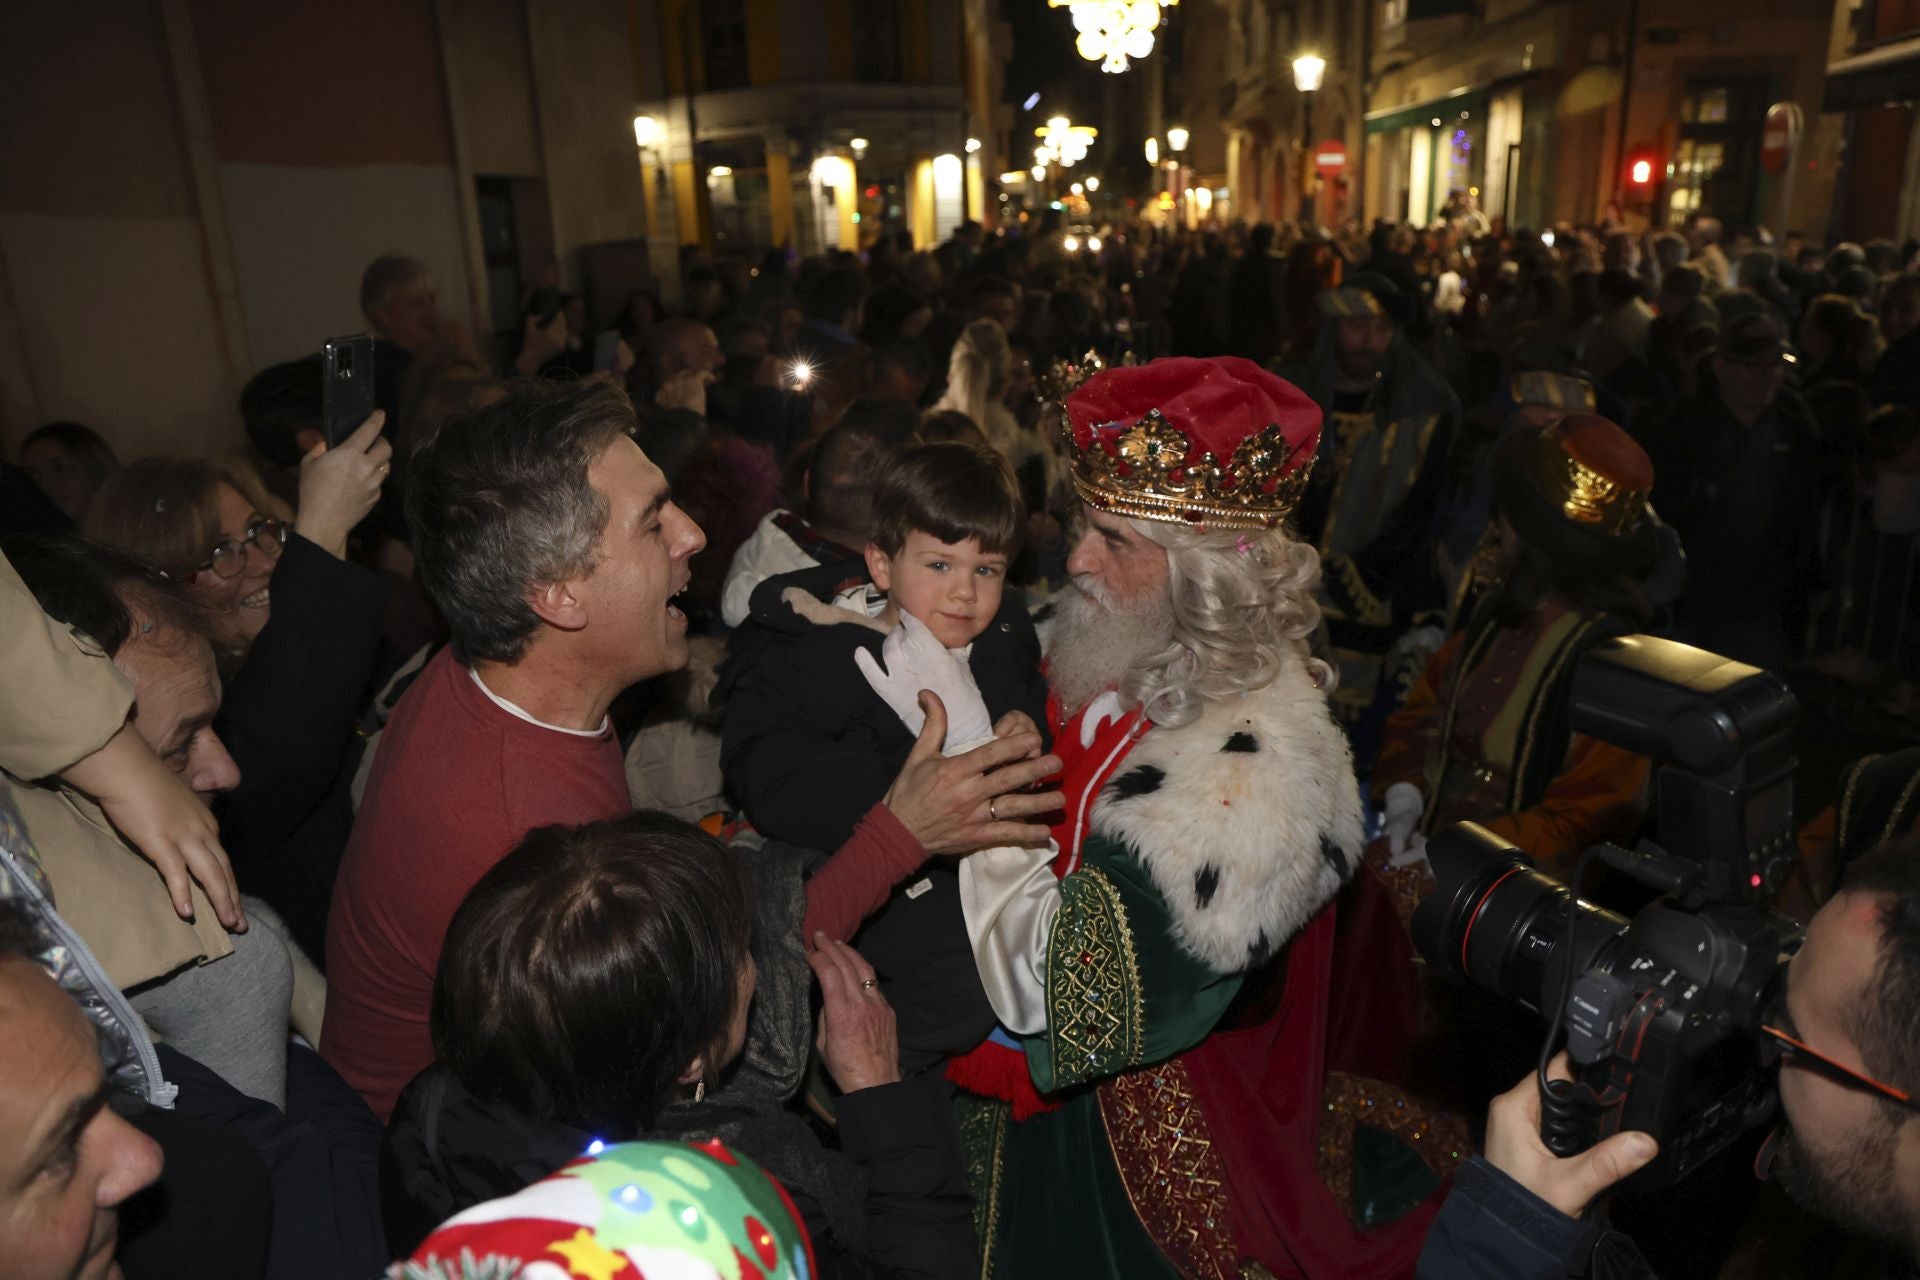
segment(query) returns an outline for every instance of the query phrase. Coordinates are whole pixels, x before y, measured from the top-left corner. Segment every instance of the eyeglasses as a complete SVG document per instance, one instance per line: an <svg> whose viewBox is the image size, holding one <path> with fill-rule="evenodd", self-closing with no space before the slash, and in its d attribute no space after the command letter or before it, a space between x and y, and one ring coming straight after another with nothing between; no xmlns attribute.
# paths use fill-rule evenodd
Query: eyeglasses
<svg viewBox="0 0 1920 1280"><path fill-rule="evenodd" d="M275 519L264 518L248 526L238 538L227 538L217 543L208 559L177 574L182 581L210 568L221 579L232 579L244 570L248 545L255 547L270 558L279 556L290 532L287 525Z"/></svg>
<svg viewBox="0 0 1920 1280"><path fill-rule="evenodd" d="M1842 1086L1871 1092L1910 1112L1920 1114L1920 1102L1904 1091L1854 1070L1823 1054L1787 1032L1772 1026L1762 1025L1759 1030L1773 1041L1773 1047L1779 1055Z"/></svg>

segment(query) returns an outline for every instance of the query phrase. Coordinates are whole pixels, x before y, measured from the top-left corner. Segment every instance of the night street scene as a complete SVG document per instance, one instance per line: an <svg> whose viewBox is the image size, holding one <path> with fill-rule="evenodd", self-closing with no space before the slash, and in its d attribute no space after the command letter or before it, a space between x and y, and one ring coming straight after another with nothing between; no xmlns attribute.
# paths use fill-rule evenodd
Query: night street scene
<svg viewBox="0 0 1920 1280"><path fill-rule="evenodd" d="M0 1280L1920 1280L1920 0L17 0L0 58Z"/></svg>

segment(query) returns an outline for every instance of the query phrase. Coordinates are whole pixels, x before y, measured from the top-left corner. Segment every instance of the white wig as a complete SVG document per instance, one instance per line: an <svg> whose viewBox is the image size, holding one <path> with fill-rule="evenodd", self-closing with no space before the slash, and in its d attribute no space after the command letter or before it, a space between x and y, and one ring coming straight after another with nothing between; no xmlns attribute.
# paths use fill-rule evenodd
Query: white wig
<svg viewBox="0 0 1920 1280"><path fill-rule="evenodd" d="M1248 530L1194 528L1183 524L1135 519L1128 521L1138 533L1166 550L1172 631L1169 644L1124 675L1120 692L1143 707L1155 723L1175 728L1193 722L1208 703L1269 686L1281 675L1289 657L1308 666L1324 689L1333 688L1333 670L1309 655L1307 640L1317 628L1321 614L1314 593L1321 578L1318 552L1281 528Z"/></svg>

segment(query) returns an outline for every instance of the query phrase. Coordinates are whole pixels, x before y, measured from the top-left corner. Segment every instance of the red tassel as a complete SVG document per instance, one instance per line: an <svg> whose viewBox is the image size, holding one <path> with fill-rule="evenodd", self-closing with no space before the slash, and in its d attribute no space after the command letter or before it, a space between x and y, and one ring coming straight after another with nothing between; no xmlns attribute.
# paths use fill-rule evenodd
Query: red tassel
<svg viewBox="0 0 1920 1280"><path fill-rule="evenodd" d="M1033 1084L1024 1053L1010 1047L988 1040L965 1054L950 1059L946 1071L947 1080L972 1093L1009 1102L1016 1122L1059 1109L1059 1102L1040 1093Z"/></svg>

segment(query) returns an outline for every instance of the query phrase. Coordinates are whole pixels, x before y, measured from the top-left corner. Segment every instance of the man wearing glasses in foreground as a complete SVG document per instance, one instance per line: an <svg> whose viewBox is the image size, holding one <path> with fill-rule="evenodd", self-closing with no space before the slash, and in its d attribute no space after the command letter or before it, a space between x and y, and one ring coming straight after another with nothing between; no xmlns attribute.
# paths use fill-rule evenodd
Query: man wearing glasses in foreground
<svg viewBox="0 0 1920 1280"><path fill-rule="evenodd" d="M1805 1209L1893 1250L1911 1266L1920 1266L1920 842L1909 837L1885 846L1851 865L1842 890L1816 913L1788 970L1785 996L1761 1029L1767 1046L1779 1054L1780 1118L1760 1163L1770 1162L1785 1191ZM1463 1168L1430 1234L1418 1268L1420 1280L1581 1275L1591 1235L1579 1218L1596 1197L1655 1158L1657 1144L1645 1133L1622 1132L1569 1159L1552 1156L1539 1137L1540 1102L1532 1075L1491 1105L1484 1157ZM1566 1074L1563 1054L1553 1074Z"/></svg>

